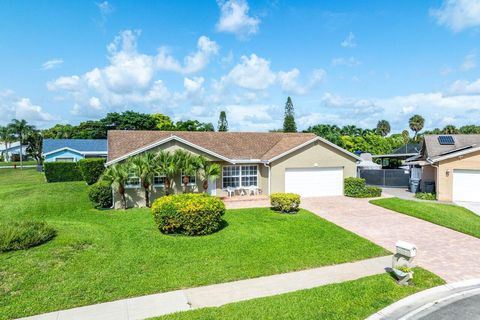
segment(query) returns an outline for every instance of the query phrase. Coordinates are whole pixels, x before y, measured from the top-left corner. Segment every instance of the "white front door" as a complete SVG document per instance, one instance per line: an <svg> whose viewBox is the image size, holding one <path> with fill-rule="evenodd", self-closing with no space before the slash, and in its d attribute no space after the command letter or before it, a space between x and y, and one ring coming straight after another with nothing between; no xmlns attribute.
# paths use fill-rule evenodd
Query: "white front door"
<svg viewBox="0 0 480 320"><path fill-rule="evenodd" d="M207 191L209 195L216 196L216 180L212 181L210 178L208 181L208 187Z"/></svg>
<svg viewBox="0 0 480 320"><path fill-rule="evenodd" d="M453 201L463 201L480 202L480 170L466 170L455 169L453 172L453 178L452 195Z"/></svg>
<svg viewBox="0 0 480 320"><path fill-rule="evenodd" d="M326 168L318 167L313 167L311 168L287 168L285 171L285 192L290 192L299 194L304 197L323 196L339 196L343 194L343 167L324 167Z"/></svg>

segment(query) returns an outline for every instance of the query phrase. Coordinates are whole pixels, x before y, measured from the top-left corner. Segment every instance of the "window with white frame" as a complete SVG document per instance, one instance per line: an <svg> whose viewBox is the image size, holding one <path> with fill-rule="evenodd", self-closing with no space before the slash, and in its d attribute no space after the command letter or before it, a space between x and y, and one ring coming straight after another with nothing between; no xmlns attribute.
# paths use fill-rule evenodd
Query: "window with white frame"
<svg viewBox="0 0 480 320"><path fill-rule="evenodd" d="M166 176L161 174L158 174L153 177L153 183L154 187L165 187L165 184Z"/></svg>
<svg viewBox="0 0 480 320"><path fill-rule="evenodd" d="M222 181L223 183L223 188L231 187L235 188L237 187L258 186L258 165L233 165L231 166L224 166L223 169Z"/></svg>
<svg viewBox="0 0 480 320"><path fill-rule="evenodd" d="M189 181L188 184L190 186L196 185L196 175L190 175L192 176L188 176ZM185 176L183 172L182 171L181 178L181 184L184 185L184 178L186 175Z"/></svg>
<svg viewBox="0 0 480 320"><path fill-rule="evenodd" d="M125 188L140 188L140 178L134 175L129 175L129 176L126 181L125 186Z"/></svg>
<svg viewBox="0 0 480 320"><path fill-rule="evenodd" d="M56 159L55 157L55 162L75 162L75 159L72 157L57 157Z"/></svg>

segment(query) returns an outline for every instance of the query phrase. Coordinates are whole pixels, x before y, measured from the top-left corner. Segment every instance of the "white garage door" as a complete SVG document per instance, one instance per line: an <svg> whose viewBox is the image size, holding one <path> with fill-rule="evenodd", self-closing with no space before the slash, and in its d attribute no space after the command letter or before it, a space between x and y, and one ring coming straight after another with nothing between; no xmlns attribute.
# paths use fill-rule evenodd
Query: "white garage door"
<svg viewBox="0 0 480 320"><path fill-rule="evenodd" d="M453 171L453 185L452 196L454 201L467 201L480 202L480 170L461 170L457 169Z"/></svg>
<svg viewBox="0 0 480 320"><path fill-rule="evenodd" d="M291 192L299 194L304 197L321 196L337 196L343 194L343 167L327 168L316 168L287 168L285 172L285 192Z"/></svg>

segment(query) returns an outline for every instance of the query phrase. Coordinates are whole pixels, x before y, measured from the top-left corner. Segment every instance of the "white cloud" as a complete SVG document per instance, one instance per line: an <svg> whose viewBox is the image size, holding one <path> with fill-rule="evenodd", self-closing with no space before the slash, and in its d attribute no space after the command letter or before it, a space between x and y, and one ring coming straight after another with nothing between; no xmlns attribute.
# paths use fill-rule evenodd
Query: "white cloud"
<svg viewBox="0 0 480 320"><path fill-rule="evenodd" d="M62 65L64 61L61 59L51 59L53 60L46 61L46 62L42 64L42 69L45 70L49 70L58 68Z"/></svg>
<svg viewBox="0 0 480 320"><path fill-rule="evenodd" d="M336 67L337 66L342 66L353 67L359 65L361 62L357 59L354 57L345 58L343 57L338 57L340 58L336 58L332 59L332 66Z"/></svg>
<svg viewBox="0 0 480 320"><path fill-rule="evenodd" d="M355 35L351 32L350 32L344 41L341 42L341 46L345 48L351 48L356 46L357 45L355 41Z"/></svg>
<svg viewBox="0 0 480 320"><path fill-rule="evenodd" d="M216 27L217 31L237 34L239 36L254 34L258 31L258 27L260 23L259 19L248 15L249 8L248 3L244 0L218 0L218 4L220 8L220 17Z"/></svg>
<svg viewBox="0 0 480 320"><path fill-rule="evenodd" d="M76 91L80 89L81 85L81 80L79 76L75 75L71 76L63 76L56 79L52 81L48 81L46 85L48 89L48 90L53 91L57 90Z"/></svg>
<svg viewBox="0 0 480 320"><path fill-rule="evenodd" d="M96 5L100 12L102 16L105 16L109 14L113 11L114 8L113 7L108 1L104 1L100 3L96 3Z"/></svg>
<svg viewBox="0 0 480 320"><path fill-rule="evenodd" d="M202 77L195 77L190 79L190 78L185 77L184 80L184 87L187 92L197 92L202 89L202 86L204 82L204 78Z"/></svg>
<svg viewBox="0 0 480 320"><path fill-rule="evenodd" d="M469 53L465 58L460 68L461 70L465 71L469 71L476 68L477 66L477 58L475 53Z"/></svg>
<svg viewBox="0 0 480 320"><path fill-rule="evenodd" d="M298 82L298 79L300 75L300 71L296 68L295 68L287 72L279 71L277 77L279 82L282 90L287 93L302 95L306 94L309 90L316 86L318 83L322 81L326 74L325 70L319 69L314 70L312 74L308 83L303 85Z"/></svg>
<svg viewBox="0 0 480 320"><path fill-rule="evenodd" d="M24 119L31 124L43 128L49 121L58 120L58 118L45 111L42 107L31 102L30 98L18 97L12 90L8 90L0 92L0 114L2 115L0 118L0 124L6 124L12 120L10 119Z"/></svg>
<svg viewBox="0 0 480 320"><path fill-rule="evenodd" d="M222 107L222 109L226 110L229 124L232 130L249 131L264 131L276 128L280 126L283 115L281 107L261 104L251 104L247 105L227 105Z"/></svg>
<svg viewBox="0 0 480 320"><path fill-rule="evenodd" d="M438 24L448 27L455 32L459 32L468 28L474 28L480 26L480 0L444 0L441 7L437 9L431 9L430 14L436 18Z"/></svg>
<svg viewBox="0 0 480 320"><path fill-rule="evenodd" d="M453 83L450 87L450 93L458 95L461 94L471 95L472 94L480 94L480 79L475 80L477 81L470 82L466 80L458 80Z"/></svg>
<svg viewBox="0 0 480 320"><path fill-rule="evenodd" d="M241 63L237 64L228 74L228 75L222 78L222 82L232 83L244 89L259 90L264 90L274 83L276 79L276 75L270 68L270 61L260 57L255 54L251 54L250 56L241 56Z"/></svg>

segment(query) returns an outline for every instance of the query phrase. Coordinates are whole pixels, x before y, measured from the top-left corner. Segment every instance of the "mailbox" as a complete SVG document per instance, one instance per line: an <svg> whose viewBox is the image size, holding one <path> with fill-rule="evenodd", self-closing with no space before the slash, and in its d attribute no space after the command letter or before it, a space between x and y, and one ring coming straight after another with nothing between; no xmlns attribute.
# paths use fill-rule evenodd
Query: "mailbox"
<svg viewBox="0 0 480 320"><path fill-rule="evenodd" d="M397 241L396 244L396 253L403 256L410 258L416 257L417 249L415 245L404 241Z"/></svg>

